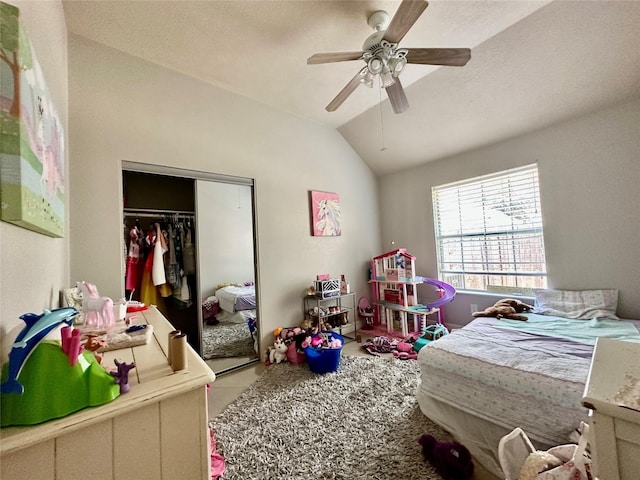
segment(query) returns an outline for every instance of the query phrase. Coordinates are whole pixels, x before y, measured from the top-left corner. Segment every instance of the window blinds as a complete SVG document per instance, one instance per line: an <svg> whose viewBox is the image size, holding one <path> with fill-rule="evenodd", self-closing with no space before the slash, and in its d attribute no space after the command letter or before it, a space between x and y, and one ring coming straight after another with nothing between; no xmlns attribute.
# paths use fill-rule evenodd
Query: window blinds
<svg viewBox="0 0 640 480"><path fill-rule="evenodd" d="M546 288L546 272L542 222L537 165L533 164L489 175L432 188L434 221L436 237L438 267L441 279L461 289L480 290L490 290L494 287Z"/></svg>

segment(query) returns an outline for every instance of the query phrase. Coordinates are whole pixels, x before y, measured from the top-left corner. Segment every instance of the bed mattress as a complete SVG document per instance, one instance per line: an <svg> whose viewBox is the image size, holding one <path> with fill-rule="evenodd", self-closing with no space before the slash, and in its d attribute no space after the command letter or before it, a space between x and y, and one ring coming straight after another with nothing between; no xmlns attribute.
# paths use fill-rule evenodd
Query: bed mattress
<svg viewBox="0 0 640 480"><path fill-rule="evenodd" d="M236 312L232 313L226 310L222 310L216 315L216 319L221 323L230 323L245 324L251 319L256 319L256 310L243 310Z"/></svg>
<svg viewBox="0 0 640 480"><path fill-rule="evenodd" d="M567 443L570 435L589 414L581 403L595 340L574 341L570 336L558 337L502 328L499 321L493 318L478 318L465 327L435 341L420 350L418 358L421 369L421 381L418 392L418 402L423 413L458 437L486 467L496 473L497 443L500 437L519 425L540 448ZM636 335L640 322L630 322ZM588 323L583 321L584 328L588 328ZM534 314L528 314L531 321ZM545 316L546 321L553 320Z"/></svg>
<svg viewBox="0 0 640 480"><path fill-rule="evenodd" d="M245 286L241 287L235 286L228 286L223 288L216 290L215 295L218 299L220 304L220 308L230 313L246 310L256 309L255 286Z"/></svg>

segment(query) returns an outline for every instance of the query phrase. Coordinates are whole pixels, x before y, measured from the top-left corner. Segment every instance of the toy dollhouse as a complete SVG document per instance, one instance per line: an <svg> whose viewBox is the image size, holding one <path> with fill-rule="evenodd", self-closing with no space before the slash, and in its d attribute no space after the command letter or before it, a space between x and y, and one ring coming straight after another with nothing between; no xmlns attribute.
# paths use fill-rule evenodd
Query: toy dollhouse
<svg viewBox="0 0 640 480"><path fill-rule="evenodd" d="M407 252L405 248L401 248L380 255L373 258L371 264L371 280L374 305L375 323L386 326L387 332L393 333L397 324L403 338L409 334L409 320L412 320L412 332L424 332L427 327L427 315L438 314L438 325L441 321L438 308L443 304L452 301L455 295L455 289L446 283L416 275L415 269L416 257ZM437 301L424 305L418 304L417 291L417 284L427 283L436 287L440 295Z"/></svg>

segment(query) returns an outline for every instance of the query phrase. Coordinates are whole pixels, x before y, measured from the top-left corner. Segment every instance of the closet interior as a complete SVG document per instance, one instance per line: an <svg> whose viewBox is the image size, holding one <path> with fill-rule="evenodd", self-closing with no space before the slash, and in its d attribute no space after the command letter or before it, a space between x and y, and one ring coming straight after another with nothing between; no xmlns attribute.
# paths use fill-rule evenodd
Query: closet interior
<svg viewBox="0 0 640 480"><path fill-rule="evenodd" d="M125 294L127 298L158 307L175 328L186 334L189 343L218 375L259 360L258 331L259 326L257 310L254 200L253 181L248 179L127 162L123 162L123 236L125 248Z"/></svg>
<svg viewBox="0 0 640 480"><path fill-rule="evenodd" d="M124 237L127 248L125 275L125 295L127 299L137 300L147 305L156 305L174 327L187 335L187 341L201 355L201 341L198 327L196 262L195 253L195 180L138 172L123 171Z"/></svg>

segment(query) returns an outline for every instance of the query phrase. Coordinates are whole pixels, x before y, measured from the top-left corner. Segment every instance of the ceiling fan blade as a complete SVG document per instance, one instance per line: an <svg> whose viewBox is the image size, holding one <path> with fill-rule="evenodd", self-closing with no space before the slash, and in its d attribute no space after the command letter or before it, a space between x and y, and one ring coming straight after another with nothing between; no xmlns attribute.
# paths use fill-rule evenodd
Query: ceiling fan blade
<svg viewBox="0 0 640 480"><path fill-rule="evenodd" d="M388 96L392 107L395 113L398 114L402 113L408 109L409 107L408 101L401 83L399 78L395 78L395 83L388 87L385 87Z"/></svg>
<svg viewBox="0 0 640 480"><path fill-rule="evenodd" d="M366 67L359 70L358 72L352 79L338 94L327 106L326 109L328 112L332 112L336 110L355 90L360 84L366 70Z"/></svg>
<svg viewBox="0 0 640 480"><path fill-rule="evenodd" d="M385 32L383 38L389 42L394 43L399 43L427 7L429 3L425 0L403 0Z"/></svg>
<svg viewBox="0 0 640 480"><path fill-rule="evenodd" d="M453 66L463 66L468 62L471 57L470 49L466 48L407 48L408 52L406 56L407 63L418 64Z"/></svg>
<svg viewBox="0 0 640 480"><path fill-rule="evenodd" d="M338 62L362 59L363 51L358 52L347 52L325 53L319 53L313 55L307 59L307 64L320 64Z"/></svg>

